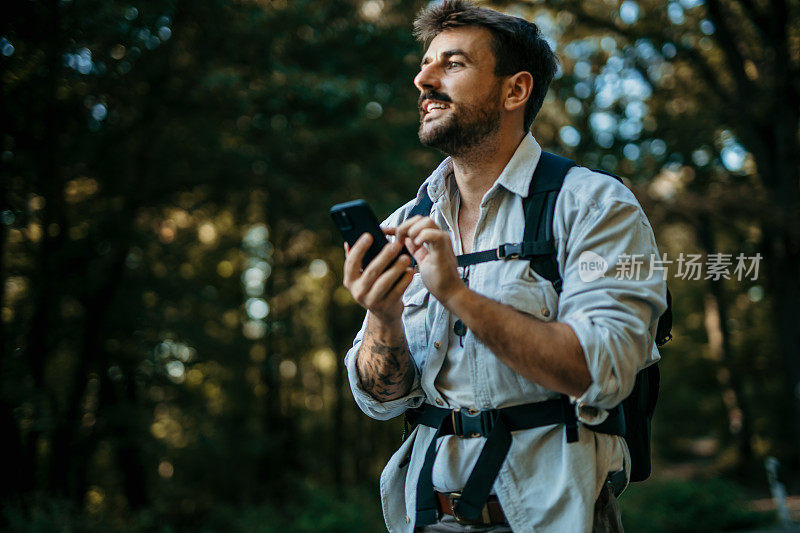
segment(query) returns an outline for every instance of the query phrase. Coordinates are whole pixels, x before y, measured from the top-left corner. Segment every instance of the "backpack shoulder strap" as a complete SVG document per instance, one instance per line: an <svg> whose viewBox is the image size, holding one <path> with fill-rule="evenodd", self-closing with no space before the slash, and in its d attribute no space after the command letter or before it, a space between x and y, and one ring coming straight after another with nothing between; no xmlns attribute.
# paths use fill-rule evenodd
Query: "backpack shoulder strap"
<svg viewBox="0 0 800 533"><path fill-rule="evenodd" d="M525 215L524 246L530 249L535 247L546 252L531 258L531 265L535 272L552 282L559 295L562 287L562 281L558 268L555 245L552 231L555 205L557 197L567 173L576 163L568 159L543 151L530 185L528 197L523 200ZM666 292L667 308L659 318L655 342L660 347L672 339L672 299L668 288ZM622 183L622 178L609 172L596 169L592 171L607 175Z"/></svg>
<svg viewBox="0 0 800 533"><path fill-rule="evenodd" d="M552 282L557 292L561 293L562 281L558 268L555 245L552 228L556 201L566 175L572 167L577 165L574 161L548 152L543 151L531 181L528 195L523 201L525 213L525 227L523 241L528 247L533 248L533 242L537 245L539 249L545 249L546 253L535 255L531 260L531 265L535 272ZM614 178L621 182L621 178L613 174L600 170L594 170Z"/></svg>
<svg viewBox="0 0 800 533"><path fill-rule="evenodd" d="M408 219L414 216L418 215L425 216L423 217L429 216L433 205L433 203L426 191L425 196L421 199L419 203L415 204L405 219Z"/></svg>
<svg viewBox="0 0 800 533"><path fill-rule="evenodd" d="M552 228L556 201L566 175L571 168L576 165L575 161L543 151L530 183L528 196L522 200L525 214L525 226L523 236L523 246L545 251L535 255L531 258L531 266L539 275L552 282L557 292L561 292L562 281L558 268Z"/></svg>

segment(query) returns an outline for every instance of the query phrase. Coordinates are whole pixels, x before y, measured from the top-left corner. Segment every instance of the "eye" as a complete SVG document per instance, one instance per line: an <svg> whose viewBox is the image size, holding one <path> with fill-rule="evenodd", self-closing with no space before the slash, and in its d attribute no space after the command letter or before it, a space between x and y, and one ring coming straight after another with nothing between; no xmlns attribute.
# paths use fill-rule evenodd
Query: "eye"
<svg viewBox="0 0 800 533"><path fill-rule="evenodd" d="M456 68L462 66L462 63L457 61L449 61L447 64L447 68L450 69Z"/></svg>

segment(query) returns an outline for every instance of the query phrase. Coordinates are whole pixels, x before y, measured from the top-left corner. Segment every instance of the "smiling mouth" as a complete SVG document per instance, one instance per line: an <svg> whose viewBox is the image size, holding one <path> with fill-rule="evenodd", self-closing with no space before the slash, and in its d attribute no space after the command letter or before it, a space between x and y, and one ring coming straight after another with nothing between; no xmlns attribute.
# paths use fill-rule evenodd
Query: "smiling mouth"
<svg viewBox="0 0 800 533"><path fill-rule="evenodd" d="M424 113L424 117L435 116L441 113L441 111L450 107L450 105L444 102L436 101L426 100L422 106L422 110Z"/></svg>

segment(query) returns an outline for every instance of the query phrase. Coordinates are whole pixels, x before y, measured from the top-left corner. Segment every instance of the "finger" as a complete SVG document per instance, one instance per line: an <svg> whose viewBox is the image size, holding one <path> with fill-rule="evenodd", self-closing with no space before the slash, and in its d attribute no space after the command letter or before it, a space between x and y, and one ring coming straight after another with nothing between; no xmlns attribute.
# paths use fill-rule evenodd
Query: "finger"
<svg viewBox="0 0 800 533"><path fill-rule="evenodd" d="M407 228L424 218L430 218L428 217L423 217L420 215L415 215L403 221L397 228L398 231L403 230L401 229Z"/></svg>
<svg viewBox="0 0 800 533"><path fill-rule="evenodd" d="M447 233L437 229L423 228L414 240L414 244L421 247L424 243L437 250L441 250L447 247L452 248L449 236Z"/></svg>
<svg viewBox="0 0 800 533"><path fill-rule="evenodd" d="M350 250L349 244L346 242L344 244L344 248L346 257Z"/></svg>
<svg viewBox="0 0 800 533"><path fill-rule="evenodd" d="M424 255L420 256L419 254L427 251L421 246L417 246L414 242L410 237L406 237L404 243L406 247L414 258L418 262L423 259L424 259Z"/></svg>
<svg viewBox="0 0 800 533"><path fill-rule="evenodd" d="M347 255L344 264L344 283L347 287L361 275L363 258L372 240L372 236L364 232L354 244Z"/></svg>
<svg viewBox="0 0 800 533"><path fill-rule="evenodd" d="M402 242L407 235L410 228L415 224L424 218L428 218L416 215L406 220L396 228L395 234L398 239Z"/></svg>
<svg viewBox="0 0 800 533"><path fill-rule="evenodd" d="M428 251L422 246L414 246L410 238L406 238L407 243L406 247L410 250L412 256L416 261L418 266L423 264L428 255Z"/></svg>
<svg viewBox="0 0 800 533"><path fill-rule="evenodd" d="M413 280L414 270L413 268L406 268L403 274L389 292L386 296L387 300L391 300L400 299L405 291Z"/></svg>
<svg viewBox="0 0 800 533"><path fill-rule="evenodd" d="M360 283L364 283L366 287L363 292L362 305L368 308L377 307L384 307L387 303L387 295L410 264L410 258L407 256L402 256L385 271L381 273L374 281L368 282L362 277Z"/></svg>
<svg viewBox="0 0 800 533"><path fill-rule="evenodd" d="M428 217L424 217L426 218L422 218L409 227L406 235L416 240L416 238L422 230L427 229L431 229L440 230L439 226L431 219Z"/></svg>
<svg viewBox="0 0 800 533"><path fill-rule="evenodd" d="M396 238L392 238L395 236L397 228L393 227L382 227L382 232L383 230L384 235L386 235L389 242L393 242L397 240Z"/></svg>
<svg viewBox="0 0 800 533"><path fill-rule="evenodd" d="M361 256L369 248L372 243L373 238L371 234L364 232L366 233L361 234L350 250L357 253L362 251Z"/></svg>
<svg viewBox="0 0 800 533"><path fill-rule="evenodd" d="M373 304L384 301L390 300L389 295L402 276L410 265L411 258L407 255L403 255L398 258L396 262L376 279L371 288L366 298L367 303ZM399 298L400 294L395 297Z"/></svg>
<svg viewBox="0 0 800 533"><path fill-rule="evenodd" d="M402 247L399 243L393 242L384 246L381 251L367 266L360 277L363 283L370 285L386 270L399 253Z"/></svg>

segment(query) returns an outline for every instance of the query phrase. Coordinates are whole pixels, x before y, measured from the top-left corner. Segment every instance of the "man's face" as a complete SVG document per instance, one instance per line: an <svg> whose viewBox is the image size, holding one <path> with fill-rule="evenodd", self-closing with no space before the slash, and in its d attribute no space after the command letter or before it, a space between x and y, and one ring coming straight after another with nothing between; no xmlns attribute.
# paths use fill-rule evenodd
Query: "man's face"
<svg viewBox="0 0 800 533"><path fill-rule="evenodd" d="M420 71L413 82L420 91L419 104L420 118L419 138L423 144L436 148L449 155L461 155L485 141L499 128L501 114L500 79L494 74L495 60L492 48L492 35L486 28L469 26L445 30L433 39L423 58Z"/></svg>

